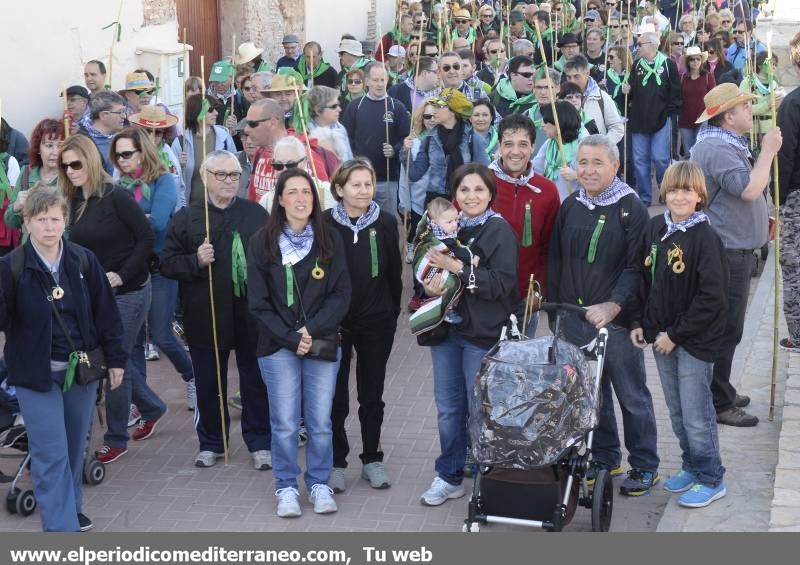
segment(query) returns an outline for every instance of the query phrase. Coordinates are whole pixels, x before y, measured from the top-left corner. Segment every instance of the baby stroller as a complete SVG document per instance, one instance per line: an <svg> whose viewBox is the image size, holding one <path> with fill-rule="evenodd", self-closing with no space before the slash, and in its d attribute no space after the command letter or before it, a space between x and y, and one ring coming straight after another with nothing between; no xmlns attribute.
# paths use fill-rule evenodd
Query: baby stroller
<svg viewBox="0 0 800 565"><path fill-rule="evenodd" d="M469 429L473 452L478 466L463 532L477 532L481 524L496 523L540 528L549 531L559 531L570 522L578 505L591 509L592 531L609 531L613 506L613 487L611 475L605 470L598 470L593 488L589 488L586 478L599 405L599 387L606 350L608 331L602 328L595 343L596 369L592 374L588 358L579 347L567 342L560 336L561 314L570 311L584 319L585 311L577 306L545 303L540 307L554 319L554 335L528 339L512 329L512 338L507 340L505 335L484 358L470 395L470 416Z"/></svg>
<svg viewBox="0 0 800 565"><path fill-rule="evenodd" d="M23 490L16 486L24 474L25 470L30 468L31 457L28 451L27 433L25 427L5 403L0 402L0 448L10 448L24 453L24 457L13 476L2 475L0 482L12 482L6 497L6 508L9 513L27 516L34 512L37 504L34 493L31 489ZM93 425L90 425L88 433L87 451L85 456L82 475L84 484L91 485L100 484L105 478L105 466L95 458L91 450Z"/></svg>

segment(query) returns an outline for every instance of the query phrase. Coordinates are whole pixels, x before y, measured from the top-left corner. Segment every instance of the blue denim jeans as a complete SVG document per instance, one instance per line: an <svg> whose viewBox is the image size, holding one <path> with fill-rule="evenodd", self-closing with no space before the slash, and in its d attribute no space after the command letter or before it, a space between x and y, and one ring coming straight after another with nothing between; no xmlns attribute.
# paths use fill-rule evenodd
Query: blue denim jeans
<svg viewBox="0 0 800 565"><path fill-rule="evenodd" d="M302 407L302 414L308 434L308 442L306 448L306 470L304 478L308 491L316 484L327 484L333 461L331 410L336 384L341 350L336 363L302 358L287 349L281 349L270 355L258 358L260 371L268 392L270 420L272 433L271 440L272 463L276 490L288 487L297 487L297 476L302 472L297 462L298 445L297 441Z"/></svg>
<svg viewBox="0 0 800 565"><path fill-rule="evenodd" d="M152 301L148 317L148 329L151 340L167 357L185 382L192 381L194 374L191 361L188 354L173 332L172 325L175 315L178 293L178 281L164 277L158 273L152 274Z"/></svg>
<svg viewBox="0 0 800 565"><path fill-rule="evenodd" d="M68 392L63 392L55 378L50 390L44 393L19 386L16 389L27 431L29 451L31 455L31 476L42 526L44 531L74 532L79 531L77 514L82 512L82 481L84 457L97 389L97 381L84 386L75 383ZM63 382L65 372L61 372L59 381Z"/></svg>
<svg viewBox="0 0 800 565"><path fill-rule="evenodd" d="M655 472L660 464L657 452L657 431L651 394L647 388L643 352L630 342L628 329L613 324L608 327L609 334L600 391L600 409L598 426L595 431L592 449L592 459L599 467L616 468L621 462L620 444L612 394L612 386L622 412L625 445L629 453L628 461L631 467ZM571 343L582 346L588 343L598 335L595 328L566 313L563 317L566 336Z"/></svg>
<svg viewBox="0 0 800 565"><path fill-rule="evenodd" d="M725 469L721 461L715 411L710 388L713 374L713 363L702 361L692 356L683 347L677 346L669 356L653 351L671 421L673 431L678 439L682 454L682 469L695 475L700 483L715 487L722 481Z"/></svg>
<svg viewBox="0 0 800 565"><path fill-rule="evenodd" d="M463 480L463 472L468 442L467 424L468 416L468 392L471 388L478 373L482 359L490 349L477 346L458 336L451 335L443 343L431 347L434 382L434 388L441 455L436 459L435 470L440 478L452 485L459 485Z"/></svg>
<svg viewBox="0 0 800 565"><path fill-rule="evenodd" d="M398 181L394 180L390 181L383 180L376 183L374 200L377 202L382 210L396 216L398 212Z"/></svg>
<svg viewBox="0 0 800 565"><path fill-rule="evenodd" d="M670 164L670 138L671 124L669 118L660 131L651 134L632 133L633 157L637 190L641 200L648 202L653 201L651 173L651 165L655 164L656 180L660 185L666 170Z"/></svg>
<svg viewBox="0 0 800 565"><path fill-rule="evenodd" d="M680 128L679 131L681 139L682 151L685 157L687 158L690 156L690 152L696 141L697 136L699 128L691 129L693 128Z"/></svg>
<svg viewBox="0 0 800 565"><path fill-rule="evenodd" d="M104 437L105 444L110 447L125 448L129 438L127 425L130 405L132 401L138 408L144 420L156 419L166 412L166 405L146 383L146 373L139 368L144 366L144 351L139 339L146 314L149 310L151 299L151 286L149 281L141 289L116 296L116 300L123 326L123 348L130 356L125 369L122 385L112 391L107 384L106 393L106 405L107 431Z"/></svg>

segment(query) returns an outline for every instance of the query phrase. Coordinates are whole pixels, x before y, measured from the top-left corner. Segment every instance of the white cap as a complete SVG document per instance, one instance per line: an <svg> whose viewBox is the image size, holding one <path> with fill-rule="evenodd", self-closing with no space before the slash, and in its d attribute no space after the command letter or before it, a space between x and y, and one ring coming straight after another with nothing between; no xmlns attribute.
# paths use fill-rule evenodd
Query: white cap
<svg viewBox="0 0 800 565"><path fill-rule="evenodd" d="M406 54L405 48L400 45L395 44L390 47L387 53L388 56L404 58Z"/></svg>

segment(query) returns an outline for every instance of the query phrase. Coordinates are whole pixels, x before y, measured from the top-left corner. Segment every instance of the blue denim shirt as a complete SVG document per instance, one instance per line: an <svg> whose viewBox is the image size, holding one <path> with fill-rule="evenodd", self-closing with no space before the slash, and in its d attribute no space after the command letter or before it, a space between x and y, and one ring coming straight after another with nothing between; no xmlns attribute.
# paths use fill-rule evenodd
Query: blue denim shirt
<svg viewBox="0 0 800 565"><path fill-rule="evenodd" d="M429 179L427 191L447 195L447 159L441 141L434 129L423 141L423 145L411 164L409 178L412 183L417 181L427 174ZM474 135L471 126L465 125L464 134L459 147L464 163L480 163L488 166L489 162L485 147L485 140L479 135ZM403 162L407 161L405 151L402 157Z"/></svg>

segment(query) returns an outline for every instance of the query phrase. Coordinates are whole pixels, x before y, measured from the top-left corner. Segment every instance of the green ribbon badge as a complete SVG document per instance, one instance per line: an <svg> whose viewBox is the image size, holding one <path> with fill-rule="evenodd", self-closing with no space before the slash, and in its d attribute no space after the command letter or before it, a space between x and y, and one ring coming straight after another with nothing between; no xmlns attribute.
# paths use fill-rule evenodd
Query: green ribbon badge
<svg viewBox="0 0 800 565"><path fill-rule="evenodd" d="M376 231L373 227L369 232L370 249L371 257L371 274L372 278L376 278L379 274L378 255L376 235Z"/></svg>
<svg viewBox="0 0 800 565"><path fill-rule="evenodd" d="M233 230L232 255L232 276L234 296L238 298L245 296L246 292L247 268L246 256L239 231Z"/></svg>
<svg viewBox="0 0 800 565"><path fill-rule="evenodd" d="M600 215L600 216L592 234L590 241L588 253L588 263L594 263L596 256L597 249L600 236L603 230L606 219L606 215Z"/></svg>
<svg viewBox="0 0 800 565"><path fill-rule="evenodd" d="M523 235L522 239L522 243L523 247L530 247L532 244L532 227L531 210L531 206L530 202L526 202L525 207L525 213Z"/></svg>
<svg viewBox="0 0 800 565"><path fill-rule="evenodd" d="M291 308L294 303L294 278L292 266L290 263L285 266L285 271L287 290L287 306Z"/></svg>
<svg viewBox="0 0 800 565"><path fill-rule="evenodd" d="M201 105L201 110L198 115L197 120L199 122L205 118L208 113L210 109L210 105L208 101L205 97L203 97L202 106Z"/></svg>
<svg viewBox="0 0 800 565"><path fill-rule="evenodd" d="M116 42L120 42L121 40L121 33L122 29L121 24L119 21L115 21L100 29L104 30L115 26L116 26Z"/></svg>
<svg viewBox="0 0 800 565"><path fill-rule="evenodd" d="M74 351L69 354L67 370L64 382L62 386L62 392L68 392L72 386L74 382L75 374L77 366L79 362L79 356L78 352Z"/></svg>

